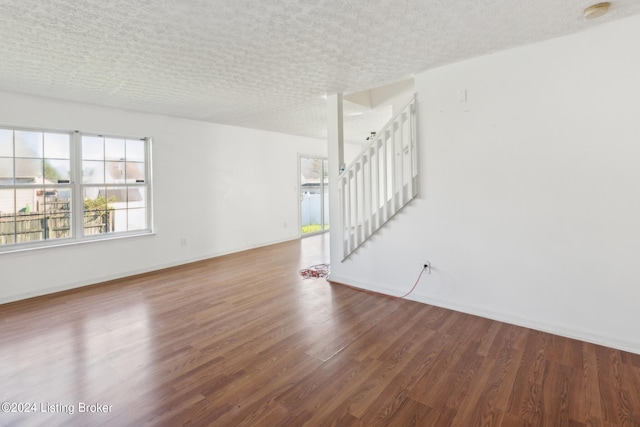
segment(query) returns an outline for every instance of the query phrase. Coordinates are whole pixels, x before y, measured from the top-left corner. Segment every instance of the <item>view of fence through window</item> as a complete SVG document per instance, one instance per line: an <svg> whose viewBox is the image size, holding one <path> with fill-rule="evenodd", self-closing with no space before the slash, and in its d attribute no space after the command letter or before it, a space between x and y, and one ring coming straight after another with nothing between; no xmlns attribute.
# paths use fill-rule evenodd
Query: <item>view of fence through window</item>
<svg viewBox="0 0 640 427"><path fill-rule="evenodd" d="M119 232L150 230L148 208L147 140L84 135L69 133L10 129L0 129L0 246ZM74 160L74 152L82 153L80 159Z"/></svg>
<svg viewBox="0 0 640 427"><path fill-rule="evenodd" d="M145 140L110 138L84 135L82 139L82 159L84 214L84 235L147 229L145 161Z"/></svg>
<svg viewBox="0 0 640 427"><path fill-rule="evenodd" d="M0 129L0 245L70 237L72 232L71 228L72 192L70 185L70 134L60 133L51 133Z"/></svg>
<svg viewBox="0 0 640 427"><path fill-rule="evenodd" d="M301 219L302 235L306 234L325 231L329 229L328 178L328 173L327 160L320 158L311 158L301 157L300 161L301 181L300 185L301 203Z"/></svg>

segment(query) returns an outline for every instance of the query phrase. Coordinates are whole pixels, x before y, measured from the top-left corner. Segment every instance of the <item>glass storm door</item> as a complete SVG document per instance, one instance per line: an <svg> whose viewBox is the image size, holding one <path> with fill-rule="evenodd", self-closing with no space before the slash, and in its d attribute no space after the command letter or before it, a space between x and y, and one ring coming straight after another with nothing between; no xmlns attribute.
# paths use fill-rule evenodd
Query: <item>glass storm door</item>
<svg viewBox="0 0 640 427"><path fill-rule="evenodd" d="M301 216L301 231L303 236L309 234L323 232L329 230L328 189L328 174L327 159L321 158L314 158L300 157L300 169L301 173L300 184Z"/></svg>

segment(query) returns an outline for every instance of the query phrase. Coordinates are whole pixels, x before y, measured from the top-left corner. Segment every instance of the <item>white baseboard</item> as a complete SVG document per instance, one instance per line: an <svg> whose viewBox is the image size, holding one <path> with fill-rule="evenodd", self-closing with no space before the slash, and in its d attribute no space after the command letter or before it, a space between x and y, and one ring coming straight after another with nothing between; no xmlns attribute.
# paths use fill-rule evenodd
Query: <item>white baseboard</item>
<svg viewBox="0 0 640 427"><path fill-rule="evenodd" d="M591 333L587 331L549 323L536 319L520 317L512 314L484 308L483 307L460 304L453 301L435 298L412 292L406 299L477 316L536 330L550 333L556 335L609 347L624 351L640 354L640 343L636 343ZM392 296L399 296L396 290L376 285L367 284L331 274L330 281L360 289Z"/></svg>

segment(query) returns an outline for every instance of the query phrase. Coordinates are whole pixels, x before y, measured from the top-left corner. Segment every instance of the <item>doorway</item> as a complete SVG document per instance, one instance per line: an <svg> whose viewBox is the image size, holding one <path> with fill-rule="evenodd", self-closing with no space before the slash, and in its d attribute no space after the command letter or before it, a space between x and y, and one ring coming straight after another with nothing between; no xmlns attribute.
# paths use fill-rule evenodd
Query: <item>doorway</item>
<svg viewBox="0 0 640 427"><path fill-rule="evenodd" d="M329 193L328 170L327 159L318 157L306 157L300 156L300 216L301 232L302 236L324 232L329 230L329 208L328 203Z"/></svg>

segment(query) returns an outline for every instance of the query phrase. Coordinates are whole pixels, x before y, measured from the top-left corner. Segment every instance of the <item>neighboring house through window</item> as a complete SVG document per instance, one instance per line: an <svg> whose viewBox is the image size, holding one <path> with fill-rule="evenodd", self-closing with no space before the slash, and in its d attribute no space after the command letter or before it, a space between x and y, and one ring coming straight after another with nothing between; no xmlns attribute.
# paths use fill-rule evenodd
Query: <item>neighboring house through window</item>
<svg viewBox="0 0 640 427"><path fill-rule="evenodd" d="M143 138L110 137L69 132L30 130L0 127L0 251L103 238L111 234L130 235L151 232L150 173L150 140Z"/></svg>

